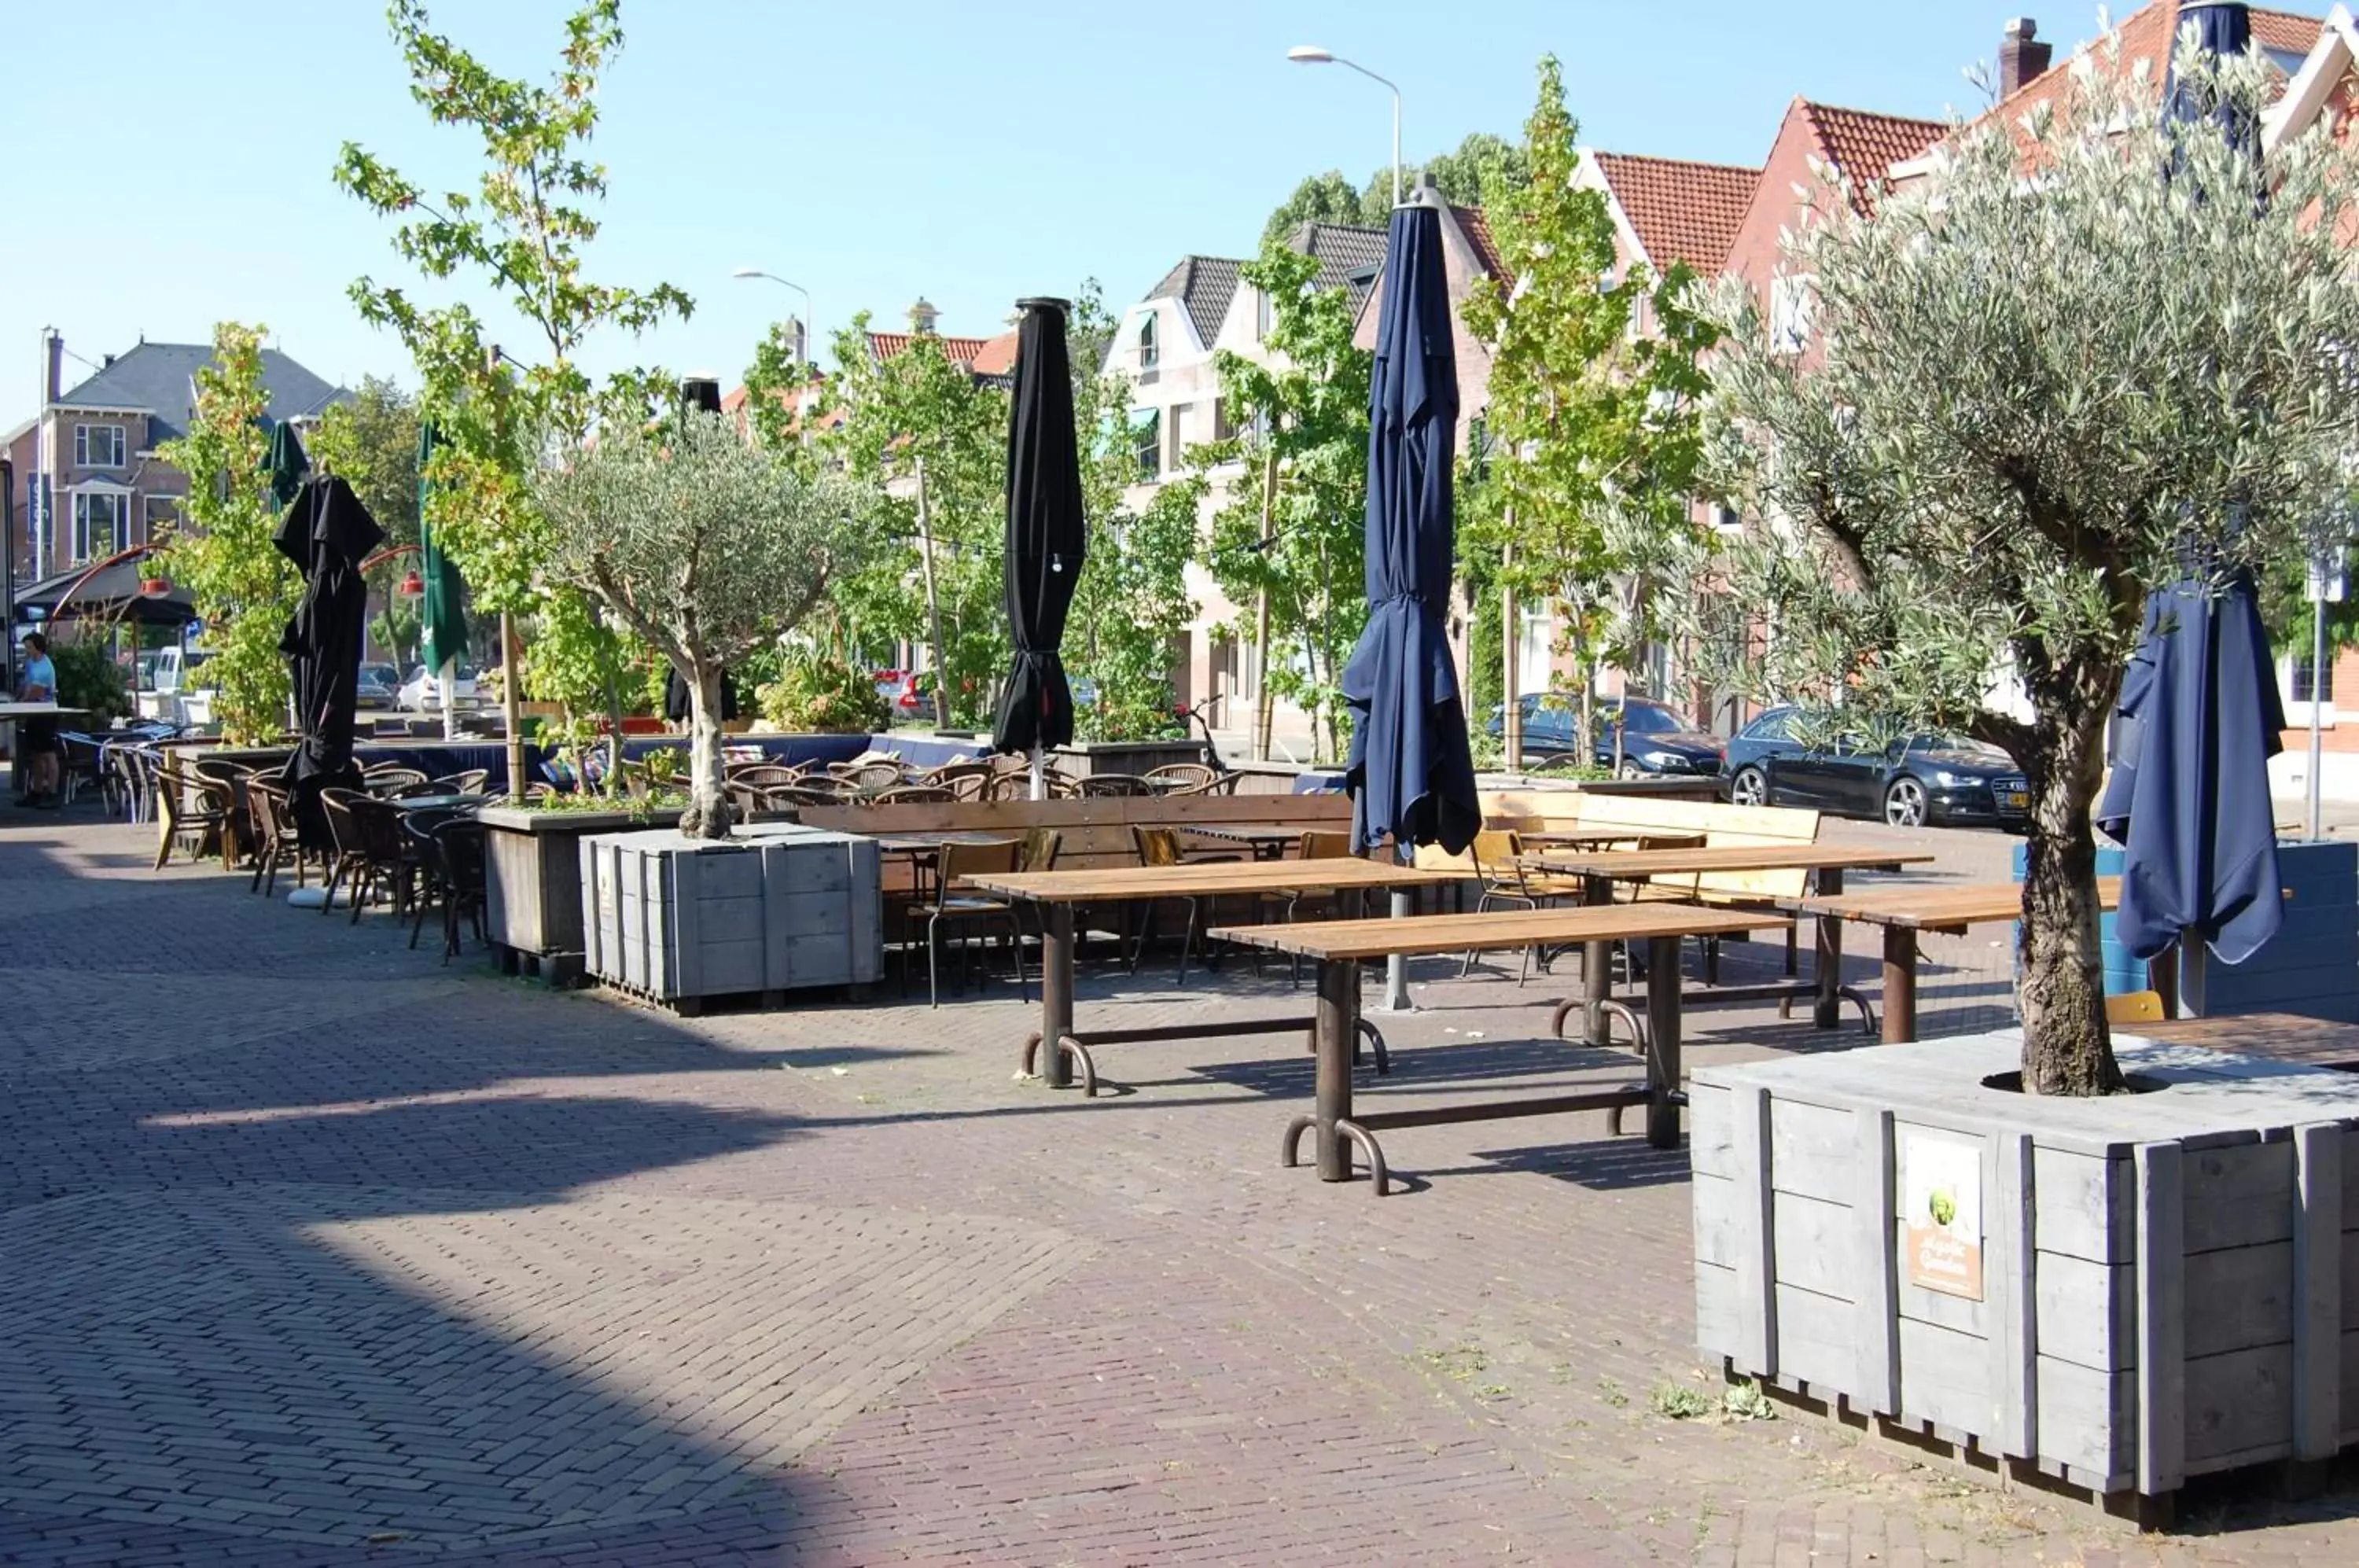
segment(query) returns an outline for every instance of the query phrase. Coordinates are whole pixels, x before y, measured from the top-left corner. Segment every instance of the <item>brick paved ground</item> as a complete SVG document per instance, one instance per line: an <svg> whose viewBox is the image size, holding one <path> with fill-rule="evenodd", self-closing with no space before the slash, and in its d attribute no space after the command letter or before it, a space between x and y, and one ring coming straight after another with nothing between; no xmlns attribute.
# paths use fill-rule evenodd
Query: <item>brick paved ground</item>
<svg viewBox="0 0 2359 1568"><path fill-rule="evenodd" d="M1289 1039L1109 1049L1105 1069L1129 1092L1092 1104L1014 1081L1014 1048L1031 1015L1004 985L945 1006L832 1007L685 1022L592 996L559 996L407 948L405 931L289 909L203 867L148 873L145 833L92 820L0 812L0 1561L33 1563L2315 1563L2359 1561L2351 1492L2294 1508L2237 1493L2200 1500L2191 1534L2141 1539L2027 1495L2000 1493L1811 1421L1669 1420L1655 1407L1668 1390L1722 1395L1690 1349L1685 1163L1582 1117L1396 1132L1386 1144L1410 1191L1384 1203L1274 1164L1278 1129L1309 1094L1309 1064ZM1418 1015L1386 1022L1401 1066L1384 1095L1437 1096L1628 1074L1625 1062L1527 1044L1559 990L1420 964ZM1082 1007L1139 1022L1299 1005L1277 975L1171 985L1169 965L1133 983L1093 969ZM1980 932L1938 949L1928 1023L1976 1028L2004 1018L2004 932ZM1694 1061L1830 1043L1765 1011L1694 1014ZM1932 834L1952 873L2003 869L2005 840Z"/></svg>

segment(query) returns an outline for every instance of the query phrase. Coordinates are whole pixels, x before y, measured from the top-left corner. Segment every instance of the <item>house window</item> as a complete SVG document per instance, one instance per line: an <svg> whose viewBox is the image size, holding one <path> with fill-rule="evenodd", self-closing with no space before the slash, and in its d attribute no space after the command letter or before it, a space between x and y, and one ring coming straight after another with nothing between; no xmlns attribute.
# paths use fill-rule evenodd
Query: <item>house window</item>
<svg viewBox="0 0 2359 1568"><path fill-rule="evenodd" d="M1192 405L1182 404L1172 407L1168 423L1169 445L1165 464L1167 471L1177 472L1184 466L1185 442L1184 431Z"/></svg>
<svg viewBox="0 0 2359 1568"><path fill-rule="evenodd" d="M1228 441L1237 435L1237 428L1230 418L1226 400L1216 398L1212 405L1213 438L1216 441Z"/></svg>
<svg viewBox="0 0 2359 1568"><path fill-rule="evenodd" d="M1771 348L1777 353L1799 353L1807 345L1811 327L1811 297L1810 281L1807 278L1780 276L1772 280L1770 309Z"/></svg>
<svg viewBox="0 0 2359 1568"><path fill-rule="evenodd" d="M124 496L103 493L77 493L73 498L73 539L76 562L93 561L114 554L124 546L124 526L126 520Z"/></svg>
<svg viewBox="0 0 2359 1568"><path fill-rule="evenodd" d="M1159 348L1158 341L1156 317L1151 314L1141 321L1138 341L1139 365L1142 370L1154 369L1159 362Z"/></svg>
<svg viewBox="0 0 2359 1568"><path fill-rule="evenodd" d="M1159 477L1161 471L1161 419L1159 410L1146 409L1134 412L1132 423L1134 448L1137 463L1137 477L1142 482L1151 482Z"/></svg>
<svg viewBox="0 0 2359 1568"><path fill-rule="evenodd" d="M150 541L159 539L175 525L179 516L179 499L171 495L151 495L144 497L145 530L144 538Z"/></svg>
<svg viewBox="0 0 2359 1568"><path fill-rule="evenodd" d="M2321 672L2306 652L2292 659L2291 682L2291 701L2296 703L2323 702L2331 704L2334 702L2332 650Z"/></svg>
<svg viewBox="0 0 2359 1568"><path fill-rule="evenodd" d="M1266 342L1273 327L1273 311L1272 298L1266 290L1255 289L1256 316L1255 339L1256 343Z"/></svg>
<svg viewBox="0 0 2359 1568"><path fill-rule="evenodd" d="M83 468L122 468L125 463L125 431L121 426L77 424L75 428L75 465Z"/></svg>

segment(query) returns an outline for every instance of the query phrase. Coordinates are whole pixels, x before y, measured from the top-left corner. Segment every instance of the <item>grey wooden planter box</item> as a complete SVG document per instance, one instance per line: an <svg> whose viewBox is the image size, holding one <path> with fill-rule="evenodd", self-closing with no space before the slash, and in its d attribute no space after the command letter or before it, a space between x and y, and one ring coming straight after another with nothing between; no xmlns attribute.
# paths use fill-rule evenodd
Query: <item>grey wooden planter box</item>
<svg viewBox="0 0 2359 1568"><path fill-rule="evenodd" d="M533 811L511 807L485 807L477 815L486 830L486 931L489 941L500 950L504 966L514 970L519 958L530 959L545 978L562 983L578 979L585 946L582 921L581 842L587 836L636 828L676 825L679 812L675 810L646 813Z"/></svg>
<svg viewBox="0 0 2359 1568"><path fill-rule="evenodd" d="M2012 1032L1697 1071L1691 1098L1698 1343L1736 1371L2025 1465L2117 1502L2165 1498L2190 1476L2274 1459L2325 1460L2359 1437L2359 1085L2351 1076L2238 1055L2118 1039L2124 1069L2169 1086L2096 1101L2049 1099L1984 1087L1983 1078L2017 1068L2020 1036ZM1936 1189L1948 1192L1953 1234L1943 1231Z"/></svg>
<svg viewBox="0 0 2359 1568"><path fill-rule="evenodd" d="M590 835L581 841L581 903L588 971L598 978L657 1000L685 1003L707 996L873 983L883 968L877 844L866 836L781 824L754 826L728 842L698 841L664 830Z"/></svg>

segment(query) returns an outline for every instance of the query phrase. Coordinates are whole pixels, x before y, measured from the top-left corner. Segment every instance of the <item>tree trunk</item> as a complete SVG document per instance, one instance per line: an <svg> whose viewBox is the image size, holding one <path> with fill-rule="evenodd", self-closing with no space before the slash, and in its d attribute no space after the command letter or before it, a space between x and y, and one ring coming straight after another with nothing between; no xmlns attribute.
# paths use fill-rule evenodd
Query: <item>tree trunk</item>
<svg viewBox="0 0 2359 1568"><path fill-rule="evenodd" d="M609 795L618 794L624 789L625 732L625 707L620 685L610 670L603 683L607 722L607 736L604 775Z"/></svg>
<svg viewBox="0 0 2359 1568"><path fill-rule="evenodd" d="M718 665L707 665L689 673L691 741L690 762L690 800L679 823L684 836L710 839L728 838L734 814L726 789L722 724L723 674Z"/></svg>
<svg viewBox="0 0 2359 1568"><path fill-rule="evenodd" d="M2104 702L2085 713L2039 713L2040 752L2018 759L2026 765L2031 804L2017 962L2019 1004L2025 1033L2022 1061L2024 1088L2037 1094L2087 1096L2116 1093L2125 1085L2112 1050L2104 1006L2092 811L2102 776Z"/></svg>

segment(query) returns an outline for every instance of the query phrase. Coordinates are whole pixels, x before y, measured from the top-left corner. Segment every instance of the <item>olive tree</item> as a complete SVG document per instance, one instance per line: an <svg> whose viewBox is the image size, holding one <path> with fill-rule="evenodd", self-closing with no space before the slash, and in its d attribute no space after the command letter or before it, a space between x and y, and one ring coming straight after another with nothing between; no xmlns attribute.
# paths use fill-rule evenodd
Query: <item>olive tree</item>
<svg viewBox="0 0 2359 1568"><path fill-rule="evenodd" d="M2182 45L2179 74L2222 112L2190 125L2162 114L2154 85L2103 60L2056 110L1961 130L1917 187L1882 193L1866 211L1832 185L1789 237L1770 321L1750 290L1731 287L1718 298L1716 476L1759 522L1692 595L1707 622L1699 644L1735 654L1755 690L1966 731L2006 751L2027 774L2031 800L2018 969L2026 1087L2043 1094L2095 1094L2121 1088L2103 1004L2092 811L2104 773L2105 732L2150 590L2192 575L2218 583L2299 550L2353 433L2354 406L2343 353L2359 321L2349 252L2352 155L2321 134L2257 151L2227 125L2256 126L2267 67L2256 59L2218 65Z"/></svg>
<svg viewBox="0 0 2359 1568"><path fill-rule="evenodd" d="M721 746L723 672L732 664L798 626L821 602L832 583L861 566L874 528L862 491L832 474L801 473L787 452L746 441L725 416L691 412L654 425L607 430L587 448L559 448L531 478L532 496L558 539L551 570L662 653L688 687L691 704L690 802L680 825L691 837L725 838L731 824Z"/></svg>

